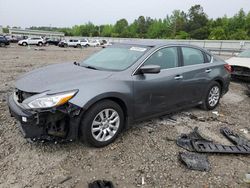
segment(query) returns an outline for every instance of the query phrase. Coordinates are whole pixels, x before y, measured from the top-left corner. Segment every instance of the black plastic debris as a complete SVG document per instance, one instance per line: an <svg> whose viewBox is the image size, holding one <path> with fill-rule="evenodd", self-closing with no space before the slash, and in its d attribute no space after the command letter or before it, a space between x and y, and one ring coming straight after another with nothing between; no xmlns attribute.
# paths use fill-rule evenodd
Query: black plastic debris
<svg viewBox="0 0 250 188"><path fill-rule="evenodd" d="M177 145L189 151L195 151L193 146L192 144L192 140L198 140L208 142L213 142L209 140L208 140L201 136L199 132L198 131L198 127L195 127L193 131L194 132L192 132L188 134L181 134L181 136L177 138L177 142L176 140Z"/></svg>
<svg viewBox="0 0 250 188"><path fill-rule="evenodd" d="M232 154L250 154L250 147L244 145L240 146L230 146L219 144L217 144L212 142L196 141L192 140L192 144L194 148L195 151L201 153L215 153Z"/></svg>
<svg viewBox="0 0 250 188"><path fill-rule="evenodd" d="M111 181L101 180L97 180L91 183L89 183L88 187L91 188L114 188L114 186L112 182Z"/></svg>
<svg viewBox="0 0 250 188"><path fill-rule="evenodd" d="M200 171L209 171L210 169L210 164L206 155L194 153L184 153L180 152L179 155L181 162L182 162L186 165L188 169Z"/></svg>
<svg viewBox="0 0 250 188"><path fill-rule="evenodd" d="M197 126L192 133L188 134L184 134L180 136L177 140L177 145L189 151L192 151L202 153L214 153L235 154L250 154L250 145L248 140L237 135L227 128L222 128L221 131L225 137L229 139L234 144L233 146L218 144L204 138L199 134Z"/></svg>
<svg viewBox="0 0 250 188"><path fill-rule="evenodd" d="M232 131L226 127L222 128L220 130L223 135L230 141L235 145L241 146L245 145L249 147L250 147L250 141L242 137L241 137L237 134Z"/></svg>

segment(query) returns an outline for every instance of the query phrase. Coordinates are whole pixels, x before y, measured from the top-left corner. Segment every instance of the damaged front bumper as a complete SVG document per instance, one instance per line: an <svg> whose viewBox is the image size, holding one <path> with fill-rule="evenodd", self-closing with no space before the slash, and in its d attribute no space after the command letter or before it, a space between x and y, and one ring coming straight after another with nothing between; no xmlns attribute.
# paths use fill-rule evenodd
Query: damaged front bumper
<svg viewBox="0 0 250 188"><path fill-rule="evenodd" d="M11 116L15 117L20 123L19 123L21 131L24 137L33 141L72 141L78 139L78 133L81 116L81 108L72 104L67 103L67 104L56 108L38 111L29 110L22 108L22 106L17 104L12 94L8 99L8 103L9 109Z"/></svg>

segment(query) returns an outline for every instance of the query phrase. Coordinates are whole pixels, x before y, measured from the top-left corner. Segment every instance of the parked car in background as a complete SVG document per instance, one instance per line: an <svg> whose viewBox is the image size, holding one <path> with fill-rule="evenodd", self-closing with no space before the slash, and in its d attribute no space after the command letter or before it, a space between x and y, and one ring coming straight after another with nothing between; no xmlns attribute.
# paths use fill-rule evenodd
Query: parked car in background
<svg viewBox="0 0 250 188"><path fill-rule="evenodd" d="M126 44L115 44L100 51L79 63L72 63L56 64L41 68L25 74L15 83L15 90L8 100L8 104L11 114L21 122L22 131L25 137L34 141L39 140L57 140L71 141L79 138L96 147L103 147L113 142L124 128L133 122L148 119L190 107L199 106L206 110L212 110L219 104L220 98L229 90L230 76L230 65L203 49L195 46L177 44L141 43L137 42Z"/></svg>
<svg viewBox="0 0 250 188"><path fill-rule="evenodd" d="M52 45L56 45L57 47L58 43L59 45L60 39L56 38L46 38L45 40L45 44Z"/></svg>
<svg viewBox="0 0 250 188"><path fill-rule="evenodd" d="M76 39L70 39L66 41L67 47L74 47L77 48L75 47L81 48L81 44L80 40Z"/></svg>
<svg viewBox="0 0 250 188"><path fill-rule="evenodd" d="M101 45L99 40L90 40L88 44L88 46L92 47L96 47Z"/></svg>
<svg viewBox="0 0 250 188"><path fill-rule="evenodd" d="M24 46L30 45L34 45L43 46L45 44L45 40L41 37L31 37L33 38L29 38L22 40L18 41L18 44Z"/></svg>
<svg viewBox="0 0 250 188"><path fill-rule="evenodd" d="M21 37L13 35L7 35L5 36L7 40L11 43L16 43L23 38L21 38Z"/></svg>
<svg viewBox="0 0 250 188"><path fill-rule="evenodd" d="M250 49L248 49L240 53L235 57L230 58L227 60L226 61L230 66L231 64L232 69L232 73L231 73L233 78L237 78L244 79L250 81Z"/></svg>
<svg viewBox="0 0 250 188"><path fill-rule="evenodd" d="M108 41L106 40L101 40L100 45L104 48L112 45L113 44Z"/></svg>
<svg viewBox="0 0 250 188"><path fill-rule="evenodd" d="M66 40L61 40L58 44L59 47L67 47L67 45Z"/></svg>
<svg viewBox="0 0 250 188"><path fill-rule="evenodd" d="M81 39L80 42L82 47L88 47L89 45L89 41L86 39Z"/></svg>
<svg viewBox="0 0 250 188"><path fill-rule="evenodd" d="M7 40L5 36L1 35L0 36L0 47L4 47L8 45L9 45L9 41Z"/></svg>

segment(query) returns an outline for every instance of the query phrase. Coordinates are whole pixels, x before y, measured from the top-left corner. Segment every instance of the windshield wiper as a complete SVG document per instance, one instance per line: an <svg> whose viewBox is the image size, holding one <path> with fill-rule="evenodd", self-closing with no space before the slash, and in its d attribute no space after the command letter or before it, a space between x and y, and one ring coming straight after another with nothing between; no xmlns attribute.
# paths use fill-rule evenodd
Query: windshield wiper
<svg viewBox="0 0 250 188"><path fill-rule="evenodd" d="M90 66L82 66L89 69L98 70L96 67Z"/></svg>

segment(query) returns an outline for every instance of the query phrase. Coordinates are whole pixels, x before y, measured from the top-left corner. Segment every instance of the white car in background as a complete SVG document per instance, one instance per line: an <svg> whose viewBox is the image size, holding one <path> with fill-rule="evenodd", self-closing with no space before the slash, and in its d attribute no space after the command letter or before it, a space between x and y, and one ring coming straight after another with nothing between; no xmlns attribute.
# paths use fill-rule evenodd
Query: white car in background
<svg viewBox="0 0 250 188"><path fill-rule="evenodd" d="M81 48L82 46L81 45L81 41L77 39L70 39L65 42L65 43L67 47L74 47L77 48L75 47Z"/></svg>
<svg viewBox="0 0 250 188"><path fill-rule="evenodd" d="M41 37L31 37L33 38L29 38L22 40L18 41L18 44L24 46L30 45L34 45L43 46L45 44L45 40Z"/></svg>
<svg viewBox="0 0 250 188"><path fill-rule="evenodd" d="M231 64L232 70L232 74L231 72L232 77L241 78L245 79L250 81L250 49L248 49L240 53L235 57L230 58L227 60L226 61L230 66Z"/></svg>
<svg viewBox="0 0 250 188"><path fill-rule="evenodd" d="M99 40L90 40L88 44L88 46L95 47L100 46L101 45Z"/></svg>
<svg viewBox="0 0 250 188"><path fill-rule="evenodd" d="M80 43L82 47L86 47L90 46L89 43L90 42L86 39L82 39L81 38Z"/></svg>

